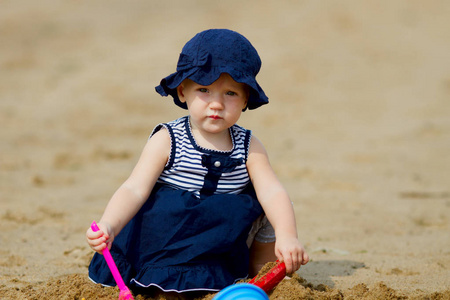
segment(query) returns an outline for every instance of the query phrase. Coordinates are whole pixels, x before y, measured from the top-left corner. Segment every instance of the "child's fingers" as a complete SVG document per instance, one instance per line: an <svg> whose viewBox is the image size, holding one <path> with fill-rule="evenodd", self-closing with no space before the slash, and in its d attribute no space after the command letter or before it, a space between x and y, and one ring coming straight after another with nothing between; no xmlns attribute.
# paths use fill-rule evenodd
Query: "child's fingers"
<svg viewBox="0 0 450 300"><path fill-rule="evenodd" d="M281 251L276 254L279 260L284 262L286 267L286 273L289 274L295 271L294 268L293 260L290 252L289 251L281 252Z"/></svg>
<svg viewBox="0 0 450 300"><path fill-rule="evenodd" d="M103 236L100 237L95 239L87 239L88 243L91 247L95 247L100 245L104 243L106 243L107 239Z"/></svg>
<svg viewBox="0 0 450 300"><path fill-rule="evenodd" d="M309 261L309 255L305 252L303 252L303 258L301 263L302 265L306 265Z"/></svg>
<svg viewBox="0 0 450 300"><path fill-rule="evenodd" d="M109 248L112 246L111 245L107 245L107 241L109 237L107 234L106 234L101 230L95 232L90 228L89 228L86 233L86 239L90 247L95 251L101 254L102 254L102 250L106 248L108 246Z"/></svg>
<svg viewBox="0 0 450 300"><path fill-rule="evenodd" d="M301 260L300 260L298 255L295 252L292 256L292 266L293 270L292 268L292 273L296 271L300 268L301 264Z"/></svg>
<svg viewBox="0 0 450 300"><path fill-rule="evenodd" d="M100 230L95 232L90 228L89 228L86 233L86 237L89 239L97 239L102 236L103 236L104 232Z"/></svg>
<svg viewBox="0 0 450 300"><path fill-rule="evenodd" d="M95 251L101 254L102 254L102 250L106 248L107 246L106 238L103 236L99 237L101 238L93 239L88 239L88 243L91 248Z"/></svg>
<svg viewBox="0 0 450 300"><path fill-rule="evenodd" d="M298 251L287 251L283 253L281 251L277 257L278 259L284 261L286 266L286 271L289 275L290 274L300 269L301 265L305 265L309 260L308 256L304 251L300 250Z"/></svg>
<svg viewBox="0 0 450 300"><path fill-rule="evenodd" d="M298 270L301 266L305 264L309 261L309 257L306 252L303 246L299 243L297 239L293 240L294 239L279 239L276 244L276 248L275 253L277 257L280 261L284 261L286 268L286 273L290 274Z"/></svg>
<svg viewBox="0 0 450 300"><path fill-rule="evenodd" d="M299 256L298 252L294 252L291 254L292 264L292 269L291 273L292 273L298 270L300 267L302 263L301 257L301 253Z"/></svg>
<svg viewBox="0 0 450 300"><path fill-rule="evenodd" d="M293 267L294 271L299 270L302 265L306 265L307 264L309 260L309 256L308 255L303 248L300 248L293 256Z"/></svg>
<svg viewBox="0 0 450 300"><path fill-rule="evenodd" d="M107 244L106 243L102 243L102 244L93 247L91 246L92 249L100 254L102 254L102 251L106 248Z"/></svg>

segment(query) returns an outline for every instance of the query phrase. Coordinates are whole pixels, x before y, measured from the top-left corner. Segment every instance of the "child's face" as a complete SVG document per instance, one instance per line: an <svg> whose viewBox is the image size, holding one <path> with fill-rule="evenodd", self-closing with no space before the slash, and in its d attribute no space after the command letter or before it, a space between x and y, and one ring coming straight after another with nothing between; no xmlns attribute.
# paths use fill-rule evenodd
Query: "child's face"
<svg viewBox="0 0 450 300"><path fill-rule="evenodd" d="M189 79L184 80L177 89L178 95L181 102L186 102L191 119L191 125L194 130L196 129L206 133L222 133L237 122L241 114L242 110L246 107L249 94L249 90L246 84L235 82L229 74L223 73L215 82L208 86L202 86Z"/></svg>

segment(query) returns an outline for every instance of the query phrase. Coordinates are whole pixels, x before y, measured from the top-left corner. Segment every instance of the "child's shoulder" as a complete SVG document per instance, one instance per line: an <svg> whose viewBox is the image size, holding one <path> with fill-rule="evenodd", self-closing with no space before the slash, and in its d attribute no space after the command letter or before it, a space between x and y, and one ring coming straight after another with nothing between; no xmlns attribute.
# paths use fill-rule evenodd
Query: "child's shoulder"
<svg viewBox="0 0 450 300"><path fill-rule="evenodd" d="M178 118L174 120L170 121L166 123L162 123L158 125L160 126L164 126L177 127L185 127L188 121L188 116L184 116L179 118Z"/></svg>
<svg viewBox="0 0 450 300"><path fill-rule="evenodd" d="M162 129L166 129L171 134L174 129L177 130L182 130L186 127L187 121L188 116L185 116L180 118L164 123L160 123L154 127L154 128L150 136L151 137L155 134Z"/></svg>
<svg viewBox="0 0 450 300"><path fill-rule="evenodd" d="M236 134L251 135L251 130L249 129L247 129L237 124L235 124L230 128L232 132L236 135Z"/></svg>

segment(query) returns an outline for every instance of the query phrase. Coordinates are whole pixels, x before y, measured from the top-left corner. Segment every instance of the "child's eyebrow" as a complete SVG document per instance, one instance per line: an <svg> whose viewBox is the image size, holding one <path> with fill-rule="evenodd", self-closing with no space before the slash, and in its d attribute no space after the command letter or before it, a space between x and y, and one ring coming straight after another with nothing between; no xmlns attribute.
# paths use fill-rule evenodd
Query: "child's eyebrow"
<svg viewBox="0 0 450 300"><path fill-rule="evenodd" d="M227 86L229 87L227 88L232 89L240 89L244 90L246 89L246 85L244 84L237 83L233 83Z"/></svg>

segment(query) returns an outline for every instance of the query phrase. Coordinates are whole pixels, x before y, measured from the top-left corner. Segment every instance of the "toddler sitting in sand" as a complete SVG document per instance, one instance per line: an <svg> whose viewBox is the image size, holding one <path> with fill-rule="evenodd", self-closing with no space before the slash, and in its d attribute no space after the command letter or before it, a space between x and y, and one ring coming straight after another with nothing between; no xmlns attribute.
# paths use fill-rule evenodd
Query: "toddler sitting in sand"
<svg viewBox="0 0 450 300"><path fill-rule="evenodd" d="M258 271L258 267L277 258L284 261L288 273L295 271L310 260L298 238L293 208L290 199L271 168L264 146L250 131L236 125L243 111L257 108L269 102L255 78L261 67L261 61L257 52L246 38L234 31L222 29L211 29L199 33L184 46L177 65L177 71L162 80L156 91L163 96L172 96L176 105L188 110L187 116L157 126L151 134L139 160L130 176L111 198L98 225L101 230L94 232L89 228L86 235L90 247L97 251L89 267L89 276L95 282L107 285L116 285L103 258L98 254L108 246L127 285L141 288L156 287L166 292L217 291L247 276Z"/></svg>

